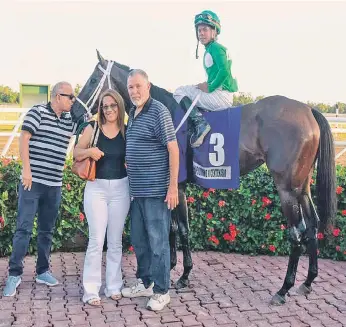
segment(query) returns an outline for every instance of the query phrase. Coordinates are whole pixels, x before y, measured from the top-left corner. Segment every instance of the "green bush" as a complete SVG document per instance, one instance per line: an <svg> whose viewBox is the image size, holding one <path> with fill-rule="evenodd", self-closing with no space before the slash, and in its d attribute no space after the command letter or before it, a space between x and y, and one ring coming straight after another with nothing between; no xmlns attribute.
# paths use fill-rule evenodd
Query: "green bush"
<svg viewBox="0 0 346 327"><path fill-rule="evenodd" d="M241 178L241 184L239 190L225 190L203 189L194 185L189 185L187 191L190 220L190 241L192 250L213 250L253 254L287 255L289 251L289 243L287 239L286 220L282 215L279 198L271 176L264 166ZM70 166L72 162L68 161L64 170L62 203L53 242L53 251L71 249L80 237L87 239L87 224L83 210L83 202L84 182L71 173ZM17 211L17 186L20 174L20 163L14 160L2 159L0 163L0 256L10 255ZM346 190L346 167L337 166L337 175L338 211L333 232L329 235L319 235L320 257L341 260L346 260ZM125 252L131 248L129 233L129 223L127 219L123 240ZM35 223L29 253L35 253L37 232ZM78 249L85 250L85 244L81 244ZM314 183L312 179L312 191L314 194Z"/></svg>

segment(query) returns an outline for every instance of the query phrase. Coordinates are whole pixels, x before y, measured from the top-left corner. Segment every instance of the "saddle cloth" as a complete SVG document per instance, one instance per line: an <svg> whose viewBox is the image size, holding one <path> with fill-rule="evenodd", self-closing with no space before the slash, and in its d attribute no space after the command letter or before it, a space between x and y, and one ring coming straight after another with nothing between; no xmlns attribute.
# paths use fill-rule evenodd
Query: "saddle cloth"
<svg viewBox="0 0 346 327"><path fill-rule="evenodd" d="M239 186L240 171L239 166L239 142L241 114L241 106L218 111L200 111L211 126L211 130L205 138L203 143L200 147L191 149L186 120L177 133L177 137L180 153L179 182L188 181L196 184L205 188L226 189L237 189ZM179 108L174 112L173 120L175 128L179 125L184 115L183 109ZM187 153L192 153L192 160L191 160ZM188 171L193 171L192 176L188 175ZM192 165L192 169L188 170L188 165Z"/></svg>

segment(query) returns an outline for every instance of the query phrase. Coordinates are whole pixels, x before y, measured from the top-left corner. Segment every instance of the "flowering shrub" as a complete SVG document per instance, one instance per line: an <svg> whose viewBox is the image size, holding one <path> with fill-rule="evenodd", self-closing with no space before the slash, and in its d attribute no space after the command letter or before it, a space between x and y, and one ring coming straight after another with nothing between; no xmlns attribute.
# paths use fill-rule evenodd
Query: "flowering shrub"
<svg viewBox="0 0 346 327"><path fill-rule="evenodd" d="M287 221L282 215L279 197L271 177L267 170L264 166L241 178L241 183L238 190L227 190L203 189L194 185L189 185L187 189L187 200L189 208L190 236L191 250L209 250L213 249L218 251L257 254L286 255L289 253L289 243L287 239ZM80 250L85 250L87 235L87 224L83 207L83 195L85 182L81 180L70 171L71 162L68 161L64 171L62 201L52 246L54 250L69 250L77 242ZM20 164L16 161L4 160L0 161L0 255L10 255L17 211L17 185L20 173ZM346 260L346 167L337 166L337 184L338 210L334 228L330 234L326 235L319 233L317 237L319 241L319 257ZM130 243L129 219L127 219L123 236L124 251L135 251ZM29 250L30 254L36 252L37 225L35 222L32 240ZM314 195L314 179L311 184ZM78 244L78 239L83 241Z"/></svg>

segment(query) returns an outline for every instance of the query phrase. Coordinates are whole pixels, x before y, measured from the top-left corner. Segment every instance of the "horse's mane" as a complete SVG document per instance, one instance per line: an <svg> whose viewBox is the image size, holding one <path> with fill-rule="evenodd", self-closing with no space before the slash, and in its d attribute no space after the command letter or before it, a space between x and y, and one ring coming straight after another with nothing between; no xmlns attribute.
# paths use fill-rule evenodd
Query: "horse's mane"
<svg viewBox="0 0 346 327"><path fill-rule="evenodd" d="M115 65L119 68L124 70L128 72L131 70L130 67L119 63L115 61L113 61Z"/></svg>
<svg viewBox="0 0 346 327"><path fill-rule="evenodd" d="M150 93L153 98L163 103L170 111L171 113L180 105L173 99L173 94L165 89L155 85L151 82L151 89ZM113 61L115 66L127 72L128 72L132 71L130 67L119 63L115 61Z"/></svg>

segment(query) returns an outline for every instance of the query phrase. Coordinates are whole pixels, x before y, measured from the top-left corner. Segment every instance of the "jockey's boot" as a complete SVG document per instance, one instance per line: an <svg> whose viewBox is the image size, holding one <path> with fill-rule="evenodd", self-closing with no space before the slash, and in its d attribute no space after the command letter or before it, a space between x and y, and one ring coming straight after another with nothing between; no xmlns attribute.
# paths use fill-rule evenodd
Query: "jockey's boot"
<svg viewBox="0 0 346 327"><path fill-rule="evenodd" d="M194 107L190 113L189 118L190 121L193 129L191 134L190 141L191 147L194 148L199 147L203 142L204 138L208 133L211 129L210 125L209 124L204 118L202 114L201 114L196 106L194 106ZM182 108L185 112L185 114L190 107L192 103L192 101L186 96L185 95L180 102L180 104Z"/></svg>

